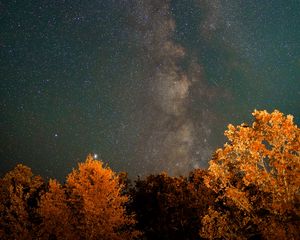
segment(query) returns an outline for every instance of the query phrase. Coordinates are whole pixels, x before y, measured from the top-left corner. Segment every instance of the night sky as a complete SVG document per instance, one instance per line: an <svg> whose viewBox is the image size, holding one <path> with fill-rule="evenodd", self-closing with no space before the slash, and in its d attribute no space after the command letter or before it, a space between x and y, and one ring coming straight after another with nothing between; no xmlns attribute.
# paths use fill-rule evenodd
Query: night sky
<svg viewBox="0 0 300 240"><path fill-rule="evenodd" d="M131 177L165 171L173 175L186 174L195 167L206 167L213 151L225 142L223 133L228 123L252 122L251 112L255 109L278 110L294 116L299 125L300 117L300 0L174 0L139 0L9 0L0 2L0 46L1 128L0 171L1 175L18 163L23 163L32 168L34 172L45 177L63 178L79 161L83 161L88 153L96 154L115 171L128 171Z"/></svg>

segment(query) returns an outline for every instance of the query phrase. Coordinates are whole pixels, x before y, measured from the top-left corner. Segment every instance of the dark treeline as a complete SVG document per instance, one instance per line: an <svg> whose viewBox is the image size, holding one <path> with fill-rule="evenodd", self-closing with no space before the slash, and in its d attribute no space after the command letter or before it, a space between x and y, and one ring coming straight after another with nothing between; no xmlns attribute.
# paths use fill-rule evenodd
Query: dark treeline
<svg viewBox="0 0 300 240"><path fill-rule="evenodd" d="M195 169L186 177L172 177L164 173L153 175L131 182L125 173L116 173L90 156L67 176L65 183L61 185L55 178L46 183L40 176L34 175L29 167L20 164L0 178L0 239L88 239L119 240L128 239L163 240L228 239L300 239L300 186L299 172L300 160L300 130L293 122L292 115L285 116L279 112L254 111L255 122L251 125L242 124L236 127L229 125L225 134L229 140L222 149L218 149L213 156L208 169Z"/></svg>

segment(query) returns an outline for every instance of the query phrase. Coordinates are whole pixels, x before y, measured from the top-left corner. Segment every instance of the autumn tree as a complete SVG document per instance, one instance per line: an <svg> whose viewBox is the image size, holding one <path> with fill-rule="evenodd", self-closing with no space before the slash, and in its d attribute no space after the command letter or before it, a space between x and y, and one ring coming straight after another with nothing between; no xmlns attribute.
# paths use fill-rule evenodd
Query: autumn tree
<svg viewBox="0 0 300 240"><path fill-rule="evenodd" d="M120 240L133 239L139 235L139 232L134 230L135 221L132 215L126 215L124 204L128 201L127 195L121 195L122 186L119 183L118 177L112 170L107 167L103 167L103 163L93 159L90 154L84 163L80 163L77 169L74 169L67 177L65 186L61 186L57 181L50 181L49 186L49 190L42 198L40 206L40 212L43 218L43 223L44 229L42 233L44 237L54 237L58 239L85 239Z"/></svg>
<svg viewBox="0 0 300 240"><path fill-rule="evenodd" d="M34 239L40 220L37 209L38 200L44 188L44 182L42 178L34 175L29 167L19 164L12 170L7 173L4 177L0 179L0 239Z"/></svg>
<svg viewBox="0 0 300 240"><path fill-rule="evenodd" d="M56 181L51 179L49 182L47 192L42 196L39 208L39 213L42 217L42 223L40 227L39 233L40 239L78 239L77 230L77 224L73 216L72 209L69 208L69 200L67 199L66 188Z"/></svg>
<svg viewBox="0 0 300 240"><path fill-rule="evenodd" d="M131 193L133 199L130 206L136 212L138 221L137 228L144 232L145 237L149 240L153 239L157 240L166 239L178 239L182 240L187 239L195 239L199 238L198 233L198 227L201 222L201 218L206 212L210 203L213 201L212 191L206 188L203 182L204 170L197 170L190 174L190 178L182 177L171 177L164 173L156 175L149 175L145 180L139 179L136 181L135 186Z"/></svg>
<svg viewBox="0 0 300 240"><path fill-rule="evenodd" d="M252 237L267 239L299 239L300 233L299 228L300 224L299 220L300 180L300 129L294 124L292 115L285 116L277 110L271 113L264 111L254 111L253 115L255 119L254 123L249 126L245 124L236 127L229 125L225 134L229 141L222 149L218 149L210 162L209 171L209 176L205 178L206 185L218 194L216 204L210 208L208 214L201 220L204 226L201 231L201 236L211 239L221 238L230 239L248 239Z"/></svg>

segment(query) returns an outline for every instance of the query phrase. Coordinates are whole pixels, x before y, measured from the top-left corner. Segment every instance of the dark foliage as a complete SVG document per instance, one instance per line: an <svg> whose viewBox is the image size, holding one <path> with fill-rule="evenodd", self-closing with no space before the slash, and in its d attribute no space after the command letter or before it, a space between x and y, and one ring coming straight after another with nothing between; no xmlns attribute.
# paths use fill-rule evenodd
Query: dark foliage
<svg viewBox="0 0 300 240"><path fill-rule="evenodd" d="M209 205L213 203L215 198L213 192L208 189L203 182L203 177L207 172L204 170L195 170L188 178L182 177L171 177L164 173L157 175L150 175L145 180L137 179L135 186L131 191L132 200L130 209L136 213L138 222L137 226L144 234L145 239L179 239L177 240L199 239L199 227L201 227L201 219L206 213Z"/></svg>

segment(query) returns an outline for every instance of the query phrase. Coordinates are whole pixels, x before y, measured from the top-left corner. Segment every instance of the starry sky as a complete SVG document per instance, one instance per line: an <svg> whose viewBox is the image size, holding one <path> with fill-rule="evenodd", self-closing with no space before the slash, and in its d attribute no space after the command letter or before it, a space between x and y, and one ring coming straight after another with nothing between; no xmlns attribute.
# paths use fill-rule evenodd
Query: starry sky
<svg viewBox="0 0 300 240"><path fill-rule="evenodd" d="M186 174L195 167L205 167L213 151L225 142L223 133L228 123L252 122L251 113L254 109L280 110L286 114L292 114L299 126L300 115L300 0L270 0L266 1L252 0L138 0L0 0L0 75L1 107L0 125L1 129L0 170L1 175L19 162L30 166L34 172L46 177L64 178L79 161L83 161L88 152L96 155L116 171L127 171L131 177L166 171L172 175Z"/></svg>

